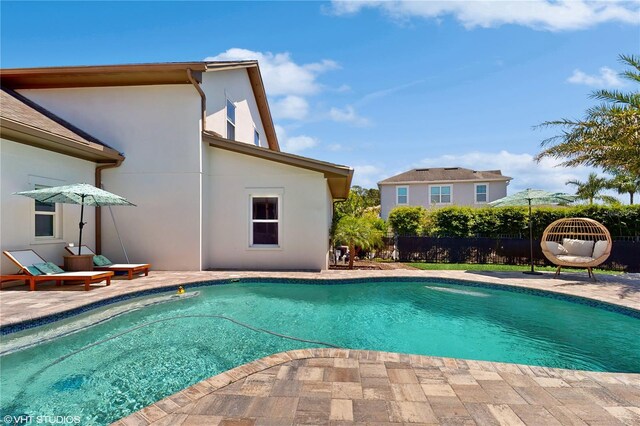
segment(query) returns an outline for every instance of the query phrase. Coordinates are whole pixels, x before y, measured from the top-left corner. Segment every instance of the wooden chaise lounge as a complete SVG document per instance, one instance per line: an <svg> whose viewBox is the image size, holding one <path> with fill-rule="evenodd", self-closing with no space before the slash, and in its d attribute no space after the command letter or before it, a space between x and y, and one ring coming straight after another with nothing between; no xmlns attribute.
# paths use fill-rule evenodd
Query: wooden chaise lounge
<svg viewBox="0 0 640 426"><path fill-rule="evenodd" d="M134 274L139 274L143 273L147 277L152 264L114 264L114 263L103 265L97 265L94 260L93 269L99 271L127 271L128 279L131 280ZM80 253L95 256L97 255L87 246L83 245ZM78 247L67 247L64 248L70 253L74 255L78 255Z"/></svg>
<svg viewBox="0 0 640 426"><path fill-rule="evenodd" d="M25 282L29 287L29 291L35 291L37 283L48 281L54 281L58 287L64 282L70 281L83 283L85 290L89 290L91 284L106 281L106 285L110 286L111 277L115 274L111 271L86 271L72 272L50 273L43 273L38 270L36 265L44 265L48 263L32 250L14 250L2 252L21 269L16 274L0 275L0 282L17 280Z"/></svg>

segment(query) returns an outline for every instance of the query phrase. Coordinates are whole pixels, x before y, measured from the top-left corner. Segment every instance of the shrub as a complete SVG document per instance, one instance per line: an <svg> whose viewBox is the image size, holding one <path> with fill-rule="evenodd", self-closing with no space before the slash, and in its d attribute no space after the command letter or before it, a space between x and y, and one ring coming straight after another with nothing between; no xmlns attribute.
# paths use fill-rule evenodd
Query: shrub
<svg viewBox="0 0 640 426"><path fill-rule="evenodd" d="M503 236L520 236L524 238L528 237L528 207L477 208L461 207L448 207L427 212L425 223L430 223L430 227L422 227L430 235L437 236L468 237L477 236L497 238ZM608 228L612 236L640 236L640 205L623 205L615 206L587 205L566 207L532 207L532 225L534 237L540 238L545 228L555 220L565 217L587 217L598 221ZM411 235L419 235L415 232Z"/></svg>
<svg viewBox="0 0 640 426"><path fill-rule="evenodd" d="M422 234L426 220L426 210L420 206L400 206L393 208L389 214L388 221L389 224L396 234L403 235L418 235Z"/></svg>
<svg viewBox="0 0 640 426"><path fill-rule="evenodd" d="M437 210L435 214L436 222L435 234L441 236L460 237L465 237L470 236L476 212L472 212L472 208L466 207L448 207Z"/></svg>

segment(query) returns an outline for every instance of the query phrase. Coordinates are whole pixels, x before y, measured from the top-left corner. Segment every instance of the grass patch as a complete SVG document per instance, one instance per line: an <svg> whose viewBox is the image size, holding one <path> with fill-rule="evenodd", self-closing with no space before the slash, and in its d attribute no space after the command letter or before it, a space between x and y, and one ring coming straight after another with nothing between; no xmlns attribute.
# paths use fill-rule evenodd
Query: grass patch
<svg viewBox="0 0 640 426"><path fill-rule="evenodd" d="M481 271L511 271L522 272L530 270L530 266L520 265L481 264L447 263L424 263L416 262L414 263L404 263L407 265L418 269L427 270L458 270ZM544 272L555 272L557 267L548 266L536 266L534 270ZM594 269L593 272L600 274L617 275L623 273L620 271L615 271L598 269ZM563 267L561 271L572 272L586 272L586 269L569 268Z"/></svg>

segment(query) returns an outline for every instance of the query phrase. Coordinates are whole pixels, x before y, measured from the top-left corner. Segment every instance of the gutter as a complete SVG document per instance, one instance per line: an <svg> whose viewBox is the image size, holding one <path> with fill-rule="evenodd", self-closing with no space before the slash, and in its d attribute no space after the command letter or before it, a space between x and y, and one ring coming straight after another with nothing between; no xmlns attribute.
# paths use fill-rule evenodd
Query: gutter
<svg viewBox="0 0 640 426"><path fill-rule="evenodd" d="M95 246L96 254L101 254L101 241L102 237L101 230L101 207L95 207ZM95 172L95 185L98 189L102 187L102 171L109 168L113 168L118 167L123 163L123 159L114 162L101 165L96 167Z"/></svg>
<svg viewBox="0 0 640 426"><path fill-rule="evenodd" d="M188 79L198 92L201 98L201 130L203 133L206 129L206 96L199 83L193 76L192 70L189 68L187 68L187 75Z"/></svg>

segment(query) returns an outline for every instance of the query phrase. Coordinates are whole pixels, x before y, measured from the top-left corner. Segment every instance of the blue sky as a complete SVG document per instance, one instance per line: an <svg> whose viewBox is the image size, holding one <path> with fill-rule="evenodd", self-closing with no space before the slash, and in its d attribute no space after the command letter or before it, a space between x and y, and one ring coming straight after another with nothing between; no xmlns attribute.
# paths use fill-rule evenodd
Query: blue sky
<svg viewBox="0 0 640 426"><path fill-rule="evenodd" d="M571 192L563 183L572 178L584 179L589 170L556 168L554 161L532 162L542 140L554 131L533 129L534 125L550 119L579 117L593 102L587 94L598 88L632 89L615 75L623 69L616 59L620 53L637 54L640 49L640 2L609 2L535 0L524 2L381 2L377 1L345 2L1 2L1 67L16 67L182 61L210 59L259 59L283 150L355 167L354 183L372 188L381 179L415 167L444 167L461 166L476 169L500 169L513 178L509 192L529 187Z"/></svg>

